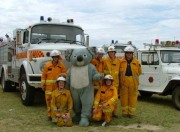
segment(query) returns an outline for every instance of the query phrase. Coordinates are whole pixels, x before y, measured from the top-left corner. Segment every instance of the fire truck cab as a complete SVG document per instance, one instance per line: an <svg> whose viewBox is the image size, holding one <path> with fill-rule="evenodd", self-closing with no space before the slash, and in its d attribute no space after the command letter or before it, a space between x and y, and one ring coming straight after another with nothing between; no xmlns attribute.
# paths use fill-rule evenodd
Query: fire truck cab
<svg viewBox="0 0 180 132"><path fill-rule="evenodd" d="M180 48L179 41L166 41L159 43L159 41L155 44L145 44L145 49L139 49L138 52L138 59L141 63L143 71L141 77L140 75L140 80L139 91L141 96L151 97L153 94L157 94L165 96L168 95L172 95L172 100L176 108L180 110Z"/></svg>
<svg viewBox="0 0 180 132"><path fill-rule="evenodd" d="M68 19L67 22L60 22L51 18L44 20L43 16L40 17L40 22L31 25L24 29L18 28L13 31L13 38L10 38L9 35L6 35L6 40L1 38L0 41L0 75L2 88L4 92L14 90L18 86L20 92L22 103L25 105L33 105L34 99L35 89L40 88L41 76L43 68L46 63L52 59L50 56L50 52L55 49L61 52L62 61L65 65L67 69L71 64L67 62L65 58L65 52L67 49L84 48L89 45L89 36L84 35L84 30L79 26L74 24L73 19Z"/></svg>

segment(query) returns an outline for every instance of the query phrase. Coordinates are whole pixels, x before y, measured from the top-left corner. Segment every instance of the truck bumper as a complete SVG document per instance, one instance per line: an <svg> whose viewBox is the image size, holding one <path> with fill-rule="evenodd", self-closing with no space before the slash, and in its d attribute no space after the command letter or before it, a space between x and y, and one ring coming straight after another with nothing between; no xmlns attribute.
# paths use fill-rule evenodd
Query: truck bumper
<svg viewBox="0 0 180 132"><path fill-rule="evenodd" d="M29 85L32 86L36 88L40 88L41 86L41 74L28 74L27 78L28 82Z"/></svg>

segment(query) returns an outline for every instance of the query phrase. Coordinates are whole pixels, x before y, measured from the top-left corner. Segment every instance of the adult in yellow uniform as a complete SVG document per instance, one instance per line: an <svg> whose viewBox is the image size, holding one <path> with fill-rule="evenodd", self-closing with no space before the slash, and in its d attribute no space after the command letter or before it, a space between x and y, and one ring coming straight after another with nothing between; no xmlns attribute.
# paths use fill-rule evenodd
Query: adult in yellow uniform
<svg viewBox="0 0 180 132"><path fill-rule="evenodd" d="M73 103L70 91L65 88L65 84L66 80L63 76L61 76L57 78L57 86L58 88L52 92L52 96L51 105L52 116L53 122L57 122L57 125L61 127L62 126L71 126L73 125L72 120L72 111Z"/></svg>
<svg viewBox="0 0 180 132"><path fill-rule="evenodd" d="M104 61L104 74L107 75L109 74L112 75L113 79L114 79L113 84L117 89L118 92L119 90L119 81L120 77L119 79L120 75L119 77L120 60L115 56L116 52L115 48L114 46L110 46L109 48L108 46L108 56ZM115 108L113 112L113 116L116 117L117 117L118 109L117 104L116 102Z"/></svg>
<svg viewBox="0 0 180 132"><path fill-rule="evenodd" d="M91 60L91 62L96 68L98 72L103 74L104 72L104 61L103 56L105 52L103 48L97 48L97 54L95 58ZM102 86L102 81L94 81L94 94L96 94L96 93L101 86Z"/></svg>
<svg viewBox="0 0 180 132"><path fill-rule="evenodd" d="M118 96L117 92L117 88L112 85L113 79L114 78L110 75L106 75L104 78L104 84L98 91L95 97L93 108L93 114L92 119L96 121L99 121L104 120L104 123L103 121L102 126L104 126L111 121L112 112L113 112L116 101L117 103Z"/></svg>
<svg viewBox="0 0 180 132"><path fill-rule="evenodd" d="M129 46L124 49L125 55L120 61L120 85L121 83L120 92L120 98L122 109L122 113L123 117L130 117L130 118L134 116L135 114L137 102L138 93L139 77L141 73L142 75L142 69L140 64L138 60L134 57L133 56L134 48L130 46Z"/></svg>
<svg viewBox="0 0 180 132"><path fill-rule="evenodd" d="M64 65L60 60L60 57L61 53L57 50L53 50L52 52L51 50L50 56L52 57L52 61L48 62L45 66L42 73L41 80L41 86L42 88L45 92L45 98L47 107L48 119L50 122L51 118L51 111L50 107L51 101L51 96L52 92L56 89L56 81L57 77L61 74L66 74L66 69Z"/></svg>

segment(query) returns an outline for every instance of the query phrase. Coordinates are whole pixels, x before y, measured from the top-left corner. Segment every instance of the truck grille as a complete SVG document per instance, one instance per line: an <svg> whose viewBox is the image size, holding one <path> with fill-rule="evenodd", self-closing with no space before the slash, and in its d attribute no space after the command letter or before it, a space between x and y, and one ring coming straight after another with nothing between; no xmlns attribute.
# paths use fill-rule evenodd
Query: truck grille
<svg viewBox="0 0 180 132"><path fill-rule="evenodd" d="M36 77L38 76L34 77L36 76L29 76L29 80L32 81L41 81L41 77Z"/></svg>

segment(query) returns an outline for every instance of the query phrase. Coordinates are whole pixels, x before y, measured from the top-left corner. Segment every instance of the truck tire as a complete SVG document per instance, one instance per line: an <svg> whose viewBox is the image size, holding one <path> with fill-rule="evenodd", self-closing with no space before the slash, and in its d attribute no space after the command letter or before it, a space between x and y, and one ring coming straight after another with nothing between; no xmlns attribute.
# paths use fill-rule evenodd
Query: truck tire
<svg viewBox="0 0 180 132"><path fill-rule="evenodd" d="M140 95L143 97L150 98L153 94L153 93L145 91L139 91Z"/></svg>
<svg viewBox="0 0 180 132"><path fill-rule="evenodd" d="M30 106L34 104L34 97L35 91L34 87L30 86L27 81L26 75L24 73L21 77L20 82L20 93L22 104L26 106Z"/></svg>
<svg viewBox="0 0 180 132"><path fill-rule="evenodd" d="M179 111L180 109L180 87L179 87L175 88L175 89L172 94L172 100L175 106Z"/></svg>
<svg viewBox="0 0 180 132"><path fill-rule="evenodd" d="M4 71L1 76L1 83L3 92L8 92L13 91L13 88L10 81L5 81L5 78Z"/></svg>

